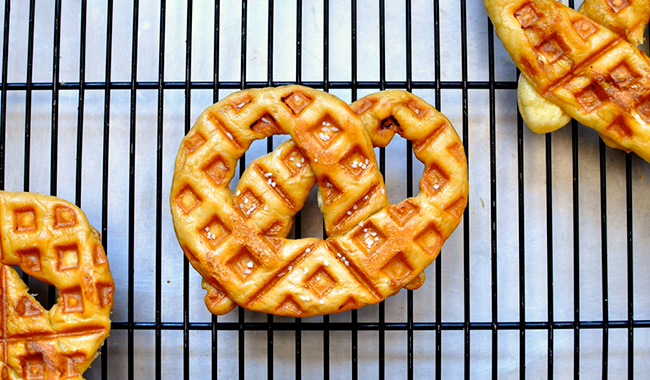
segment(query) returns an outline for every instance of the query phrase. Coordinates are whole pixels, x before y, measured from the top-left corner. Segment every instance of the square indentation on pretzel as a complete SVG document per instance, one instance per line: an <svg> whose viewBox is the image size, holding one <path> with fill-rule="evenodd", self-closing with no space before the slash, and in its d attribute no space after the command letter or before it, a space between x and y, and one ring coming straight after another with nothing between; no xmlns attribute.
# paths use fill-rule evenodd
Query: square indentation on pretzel
<svg viewBox="0 0 650 380"><path fill-rule="evenodd" d="M649 96L644 99L640 101L636 107L636 110L639 115L646 123L650 123L650 96Z"/></svg>
<svg viewBox="0 0 650 380"><path fill-rule="evenodd" d="M236 97L235 97L228 102L234 111L239 112L247 105L252 102L251 96L247 93L242 96Z"/></svg>
<svg viewBox="0 0 650 380"><path fill-rule="evenodd" d="M342 132L341 128L330 115L325 115L320 121L316 123L310 128L309 132L316 141L325 149L329 148L331 145Z"/></svg>
<svg viewBox="0 0 650 380"><path fill-rule="evenodd" d="M194 152L202 146L207 140L200 132L195 132L185 138L183 144L183 148L186 152L190 154Z"/></svg>
<svg viewBox="0 0 650 380"><path fill-rule="evenodd" d="M522 28L527 28L533 25L538 22L538 21L543 15L538 11L533 3L526 3L516 11L515 10L514 16L519 22Z"/></svg>
<svg viewBox="0 0 650 380"><path fill-rule="evenodd" d="M328 272L324 266L321 266L307 279L305 283L312 291L317 297L322 298L325 296L333 289L337 282L333 276Z"/></svg>
<svg viewBox="0 0 650 380"><path fill-rule="evenodd" d="M58 246L55 249L57 253L57 270L62 271L70 270L79 268L79 252L78 248L76 244L68 244L70 245Z"/></svg>
<svg viewBox="0 0 650 380"><path fill-rule="evenodd" d="M363 174L365 170L372 166L373 164L362 152L358 146L354 146L340 162L343 167L355 180L359 180Z"/></svg>
<svg viewBox="0 0 650 380"><path fill-rule="evenodd" d="M54 228L56 229L70 227L77 225L77 216L75 211L70 207L63 205L58 205L54 207Z"/></svg>
<svg viewBox="0 0 650 380"><path fill-rule="evenodd" d="M428 193L432 196L438 194L449 180L449 176L444 172L442 168L435 163L432 163L424 172L422 177L420 181L420 186Z"/></svg>
<svg viewBox="0 0 650 380"><path fill-rule="evenodd" d="M586 87L580 92L575 95L577 101L581 106L584 112L589 113L594 111L609 102L609 98L604 90L596 83L593 83Z"/></svg>
<svg viewBox="0 0 650 380"><path fill-rule="evenodd" d="M290 173L290 176L293 177L304 171L308 164L307 160L297 148L294 147L281 157L281 161Z"/></svg>
<svg viewBox="0 0 650 380"><path fill-rule="evenodd" d="M407 108L409 108L417 118L423 118L427 112L428 110L423 103L415 99L412 100L406 103Z"/></svg>
<svg viewBox="0 0 650 380"><path fill-rule="evenodd" d="M568 45L564 41L558 34L554 33L548 38L536 47L537 51L543 55L546 59L549 64L553 64L569 53L570 49Z"/></svg>
<svg viewBox="0 0 650 380"><path fill-rule="evenodd" d="M614 135L617 139L622 140L628 139L634 135L634 133L630 127L626 123L623 117L618 117L613 123L609 125L606 129L609 133Z"/></svg>
<svg viewBox="0 0 650 380"><path fill-rule="evenodd" d="M308 106L312 103L312 98L306 94L300 91L294 91L289 95L281 99L288 107L294 115L298 115Z"/></svg>
<svg viewBox="0 0 650 380"><path fill-rule="evenodd" d="M295 316L300 316L303 314L303 310L291 295L288 295L278 307L275 311L276 315Z"/></svg>
<svg viewBox="0 0 650 380"><path fill-rule="evenodd" d="M188 214L196 207L201 203L201 199L199 197L190 185L185 185L175 198L175 202L184 214Z"/></svg>
<svg viewBox="0 0 650 380"><path fill-rule="evenodd" d="M42 269L41 254L38 248L35 247L17 251L17 253L20 258L20 268L29 273L30 272L40 272Z"/></svg>
<svg viewBox="0 0 650 380"><path fill-rule="evenodd" d="M74 288L60 292L63 302L62 311L64 313L83 313L84 307L82 293L80 288Z"/></svg>
<svg viewBox="0 0 650 380"><path fill-rule="evenodd" d="M226 160L221 155L217 153L208 163L204 165L202 169L203 173L207 176L216 187L219 187L225 184L228 179L230 175L230 166Z"/></svg>
<svg viewBox="0 0 650 380"><path fill-rule="evenodd" d="M96 288L97 294L100 301L100 305L103 307L107 307L109 305L113 302L113 295L114 287L109 283L97 283Z"/></svg>
<svg viewBox="0 0 650 380"><path fill-rule="evenodd" d="M611 9L616 13L617 13L629 6L630 4L629 0L607 0L607 2Z"/></svg>
<svg viewBox="0 0 650 380"><path fill-rule="evenodd" d="M227 261L226 266L238 277L240 281L244 282L256 271L259 266L259 262L253 254L249 250L245 245L240 250Z"/></svg>
<svg viewBox="0 0 650 380"><path fill-rule="evenodd" d="M336 201L340 196L342 192L332 181L329 176L324 176L318 183L319 189L322 195L322 200L325 205L329 205Z"/></svg>
<svg viewBox="0 0 650 380"><path fill-rule="evenodd" d="M45 379L46 371L46 366L43 358L43 354L40 353L36 354L32 354L25 356L21 359L21 365L23 369L23 377L27 380L41 380Z"/></svg>
<svg viewBox="0 0 650 380"><path fill-rule="evenodd" d="M43 311L42 307L36 303L36 301L29 297L25 295L20 298L17 303L15 307L16 312L22 317L34 317L42 315Z"/></svg>
<svg viewBox="0 0 650 380"><path fill-rule="evenodd" d="M28 208L14 211L15 232L32 232L37 230L37 220L34 208Z"/></svg>
<svg viewBox="0 0 650 380"><path fill-rule="evenodd" d="M636 73L626 61L623 61L610 71L610 75L612 79L618 88L625 91L639 89L644 86L637 85L638 80L639 82L640 75Z"/></svg>
<svg viewBox="0 0 650 380"><path fill-rule="evenodd" d="M412 273L413 269L409 263L405 256L403 252L399 252L387 262L382 268L382 272L386 274L397 284L404 283L411 273Z"/></svg>
<svg viewBox="0 0 650 380"><path fill-rule="evenodd" d="M407 199L395 205L389 207L387 210L392 219L401 227L402 227L419 212L419 207L412 202L411 200Z"/></svg>
<svg viewBox="0 0 650 380"><path fill-rule="evenodd" d="M435 224L432 222L427 226L415 236L414 240L422 250L426 253L430 255L434 255L438 253L442 245L442 238L440 233L438 229Z"/></svg>
<svg viewBox="0 0 650 380"><path fill-rule="evenodd" d="M372 256L386 241L386 235L371 221L367 221L359 227L352 237L353 242L357 245L366 256Z"/></svg>
<svg viewBox="0 0 650 380"><path fill-rule="evenodd" d="M271 115L267 113L249 127L255 132L267 136L282 132L280 127L275 120Z"/></svg>
<svg viewBox="0 0 650 380"><path fill-rule="evenodd" d="M216 249L219 244L224 236L228 235L230 231L218 216L215 215L207 224L203 226L199 229L199 233L202 237L204 241L212 250Z"/></svg>
<svg viewBox="0 0 650 380"><path fill-rule="evenodd" d="M260 209L263 203L261 199L255 195L251 189L246 189L242 191L242 192L238 206L243 213L248 217L252 215L256 211Z"/></svg>
<svg viewBox="0 0 650 380"><path fill-rule="evenodd" d="M589 39L598 29L597 28L592 21L585 17L581 17L574 21L572 25L580 37L585 41Z"/></svg>
<svg viewBox="0 0 650 380"><path fill-rule="evenodd" d="M103 248L100 244L96 244L93 250L93 262L95 266L99 266L107 263L107 260L106 255Z"/></svg>

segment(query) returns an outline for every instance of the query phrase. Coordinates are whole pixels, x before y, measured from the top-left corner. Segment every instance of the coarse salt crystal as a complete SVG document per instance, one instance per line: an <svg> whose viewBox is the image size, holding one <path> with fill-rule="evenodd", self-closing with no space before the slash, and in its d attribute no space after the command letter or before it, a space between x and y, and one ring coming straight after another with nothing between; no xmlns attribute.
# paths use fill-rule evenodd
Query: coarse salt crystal
<svg viewBox="0 0 650 380"><path fill-rule="evenodd" d="M272 174L271 172L268 172L264 174L265 177L269 177L273 175Z"/></svg>
<svg viewBox="0 0 650 380"><path fill-rule="evenodd" d="M436 184L432 187L436 190L437 190L441 187L437 184Z"/></svg>
<svg viewBox="0 0 650 380"><path fill-rule="evenodd" d="M235 195L238 196L242 193L241 192L240 190L237 190Z"/></svg>
<svg viewBox="0 0 650 380"><path fill-rule="evenodd" d="M277 277L281 277L285 275L285 272L282 272L278 274Z"/></svg>
<svg viewBox="0 0 650 380"><path fill-rule="evenodd" d="M331 138L329 136L321 132L319 132L319 136L323 141L327 141Z"/></svg>
<svg viewBox="0 0 650 380"><path fill-rule="evenodd" d="M323 120L322 125L326 126L330 126L332 124L328 123L330 122L324 121Z"/></svg>
<svg viewBox="0 0 650 380"><path fill-rule="evenodd" d="M242 108L247 104L244 102L241 103L237 105L239 106L236 106L240 109Z"/></svg>
<svg viewBox="0 0 650 380"><path fill-rule="evenodd" d="M296 163L296 165L299 169L302 165L301 163Z"/></svg>
<svg viewBox="0 0 650 380"><path fill-rule="evenodd" d="M318 162L318 159L316 158L313 160L316 162Z"/></svg>
<svg viewBox="0 0 650 380"><path fill-rule="evenodd" d="M249 268L253 268L254 264L252 261L250 261L247 263L247 267Z"/></svg>
<svg viewBox="0 0 650 380"><path fill-rule="evenodd" d="M331 127L331 129L333 132L337 132L340 130L336 127Z"/></svg>
<svg viewBox="0 0 650 380"><path fill-rule="evenodd" d="M265 211L269 210L268 209L268 205L265 205L264 208Z"/></svg>
<svg viewBox="0 0 650 380"><path fill-rule="evenodd" d="M355 205L353 205L353 209L356 210L358 209L358 207L355 203Z"/></svg>
<svg viewBox="0 0 650 380"><path fill-rule="evenodd" d="M311 250L312 249L308 248L304 251L307 253L311 252Z"/></svg>
<svg viewBox="0 0 650 380"><path fill-rule="evenodd" d="M233 139L234 139L232 134L230 132L226 132L226 134L228 137L228 138L232 140Z"/></svg>
<svg viewBox="0 0 650 380"><path fill-rule="evenodd" d="M296 101L300 101L300 97L296 94L295 96L294 94L294 98Z"/></svg>
<svg viewBox="0 0 650 380"><path fill-rule="evenodd" d="M205 227L205 231L208 232L209 231L209 227Z"/></svg>
<svg viewBox="0 0 650 380"><path fill-rule="evenodd" d="M326 259L324 262L324 266L329 266L329 263Z"/></svg>
<svg viewBox="0 0 650 380"><path fill-rule="evenodd" d="M320 281L320 276L317 276L316 279L316 281Z"/></svg>
<svg viewBox="0 0 650 380"><path fill-rule="evenodd" d="M249 199L247 197L243 199L244 204L248 204L249 203Z"/></svg>
<svg viewBox="0 0 650 380"><path fill-rule="evenodd" d="M352 212L348 210L347 213L347 215L352 215Z"/></svg>
<svg viewBox="0 0 650 380"><path fill-rule="evenodd" d="M310 271L309 270L308 268L304 268L303 270L304 274L306 274Z"/></svg>
<svg viewBox="0 0 650 380"><path fill-rule="evenodd" d="M319 304L323 305L324 304L324 300L319 300Z"/></svg>
<svg viewBox="0 0 650 380"><path fill-rule="evenodd" d="M251 274L252 273L250 269L249 270L248 268L244 270L244 273L247 274Z"/></svg>

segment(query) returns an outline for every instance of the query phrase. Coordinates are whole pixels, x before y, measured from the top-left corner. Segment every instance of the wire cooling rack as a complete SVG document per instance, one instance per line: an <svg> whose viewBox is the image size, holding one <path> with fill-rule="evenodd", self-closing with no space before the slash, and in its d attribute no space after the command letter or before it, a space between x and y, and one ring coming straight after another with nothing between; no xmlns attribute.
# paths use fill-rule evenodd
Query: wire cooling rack
<svg viewBox="0 0 650 380"><path fill-rule="evenodd" d="M112 332L86 377L92 379L362 378L645 378L650 371L650 191L650 165L637 157L606 148L594 132L574 122L553 134L535 135L523 125L516 108L516 69L494 35L480 0L328 1L173 1L165 0L49 1L5 0L0 16L3 21L0 127L0 189L56 194L81 206L101 233L116 283ZM406 290L380 304L337 315L302 319L267 316L238 309L220 318L206 312L199 276L190 268L175 240L168 205L173 163L181 139L204 108L237 89L297 83L329 91L349 102L374 91L400 87L418 94L449 116L464 142L470 169L470 201L462 223L443 247L441 255L427 270L427 283L416 292ZM392 203L415 194L422 167L404 141L376 150ZM322 220L313 193L296 220L293 236L323 236ZM276 147L285 137L277 136L253 145L241 166ZM56 294L45 287L39 297L51 306Z"/></svg>

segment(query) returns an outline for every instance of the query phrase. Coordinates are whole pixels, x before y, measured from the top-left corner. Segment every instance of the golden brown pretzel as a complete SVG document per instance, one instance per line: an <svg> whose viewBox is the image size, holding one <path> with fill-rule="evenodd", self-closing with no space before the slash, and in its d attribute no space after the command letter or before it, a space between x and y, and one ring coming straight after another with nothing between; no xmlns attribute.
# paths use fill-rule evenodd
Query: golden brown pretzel
<svg viewBox="0 0 650 380"><path fill-rule="evenodd" d="M300 86L287 86L279 88L241 91L207 108L182 143L177 158L171 193L171 207L177 236L186 256L203 277L208 291L206 302L212 312L229 311L227 298L251 310L302 317L338 312L381 301L415 279L436 256L442 244L458 224L467 201L467 169L463 146L448 120L419 98L404 92L389 92L361 99L355 107L374 134L374 142L386 144L396 131L413 142L416 156L425 163L425 173L420 183L420 194L392 207L388 205L382 178L377 168L371 141L360 118L343 102L332 95ZM282 202L287 209L298 211L301 201L294 191L310 191L288 180L307 170L310 165L317 181L328 239L307 239L291 240L271 236L268 227L277 223L258 226L250 215L275 211L266 202ZM279 151L273 172L263 161L253 164L249 182L243 176L234 197L229 188L236 162L254 139L268 136L274 133L290 133L296 145ZM257 221L274 219L255 217Z"/></svg>
<svg viewBox="0 0 650 380"><path fill-rule="evenodd" d="M97 351L108 335L111 325L109 317L112 310L114 285L107 260L97 231L90 226L83 212L74 205L55 197L31 193L0 192L0 287L3 297L2 301L0 349L0 378L53 379L81 379L81 375L98 355ZM26 273L44 282L56 286L59 292L57 303L48 312L29 294L29 290L12 266L18 266Z"/></svg>
<svg viewBox="0 0 650 380"><path fill-rule="evenodd" d="M596 130L607 145L627 151L633 151L645 160L650 162L650 58L626 41L622 37L583 15L555 1L549 0L484 0L487 12L495 26L495 30L514 62L538 92L557 105L579 122Z"/></svg>
<svg viewBox="0 0 650 380"><path fill-rule="evenodd" d="M585 0L581 5L578 11L603 26L624 37L633 45L640 45L643 41L643 34L644 28L650 18L650 0L629 0L623 1L601 0ZM554 131L565 126L572 118L556 104L545 98L536 91L525 76L521 75L518 82L517 97L519 110L524 121L533 132L540 133L545 133Z"/></svg>

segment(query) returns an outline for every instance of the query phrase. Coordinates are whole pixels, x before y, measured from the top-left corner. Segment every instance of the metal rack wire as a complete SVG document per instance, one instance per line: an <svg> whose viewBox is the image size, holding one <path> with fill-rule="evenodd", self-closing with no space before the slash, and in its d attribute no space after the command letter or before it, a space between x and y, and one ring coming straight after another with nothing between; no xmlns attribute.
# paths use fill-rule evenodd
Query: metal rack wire
<svg viewBox="0 0 650 380"><path fill-rule="evenodd" d="M38 191L66 197L83 208L101 232L117 285L112 335L86 376L91 379L132 378L300 378L531 377L584 376L625 374L629 379L647 374L650 351L650 288L644 274L650 267L647 207L648 164L634 156L613 151L574 121L566 131L534 137L516 115L516 70L506 57L478 0L397 2L352 0L239 2L189 0L185 3L109 0L105 3L56 1L51 3L6 0L3 11L2 79L0 111L0 189ZM351 102L366 93L393 88L415 91L451 117L469 155L471 186L484 188L472 192L462 225L429 270L425 290L407 291L379 305L341 315L304 320L262 316L239 309L225 317L207 316L196 276L174 241L167 205L171 165L181 138L200 110L236 89L297 83L337 93ZM400 182L398 199L414 195L414 183L420 179L410 145L404 144L398 160L407 173L396 179L389 148L377 150L380 167L388 181ZM296 216L294 237L314 231L309 214ZM402 77L394 80L391 50L403 46ZM285 50L293 51L291 78L276 73L287 57ZM320 29L319 49L307 48L306 30ZM427 19L430 31L414 30L414 16ZM349 57L337 54L342 34L349 44ZM599 264L598 279L580 270L591 263ZM457 37L458 48L445 52L449 33ZM258 153L270 152L280 139L270 138ZM620 277L624 298L609 289ZM377 51L375 64L367 62L367 45ZM429 73L413 72L429 56ZM482 71L469 61L473 53L482 59ZM376 34L368 35L366 22L376 20ZM477 36L485 39L481 54L474 51ZM404 28L398 45L389 30ZM249 153L238 168L241 173L255 153ZM50 288L45 302L54 303L56 295ZM454 60L460 67L450 71L446 60ZM589 331L601 334L598 338L584 341ZM423 40L431 47L425 52L416 44ZM595 359L590 345L600 341ZM485 94L485 102L475 101L474 94ZM545 267L540 277L532 262ZM446 261L457 265L450 275ZM593 318L594 301L601 316ZM472 121L476 118L487 120L489 126ZM424 17L415 8L431 10ZM485 302L472 294L488 295ZM404 353L395 354L397 341ZM597 176L590 174L598 161ZM347 71L347 78L332 74ZM490 198L485 206L481 193Z"/></svg>

